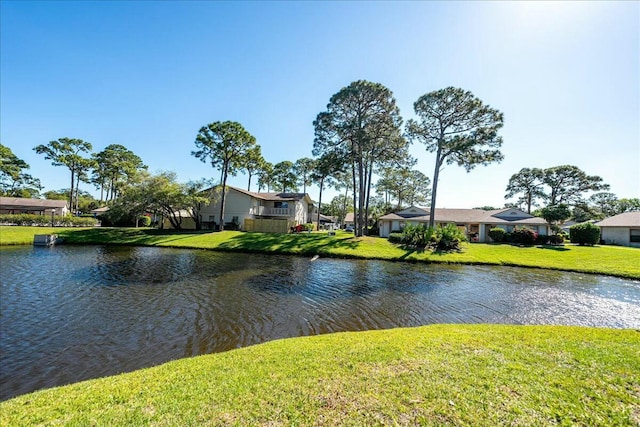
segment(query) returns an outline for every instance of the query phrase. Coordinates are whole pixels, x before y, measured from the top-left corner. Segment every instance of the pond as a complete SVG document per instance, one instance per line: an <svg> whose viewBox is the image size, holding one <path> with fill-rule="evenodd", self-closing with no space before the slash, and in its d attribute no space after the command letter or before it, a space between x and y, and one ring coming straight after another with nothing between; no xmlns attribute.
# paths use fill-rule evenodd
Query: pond
<svg viewBox="0 0 640 427"><path fill-rule="evenodd" d="M508 267L452 266L309 258L139 247L87 246L59 246L50 248L24 247L0 248L0 400L39 389L148 367L178 358L223 351L276 339L341 331L354 331L446 323L558 324L640 329L640 282L610 277Z"/></svg>

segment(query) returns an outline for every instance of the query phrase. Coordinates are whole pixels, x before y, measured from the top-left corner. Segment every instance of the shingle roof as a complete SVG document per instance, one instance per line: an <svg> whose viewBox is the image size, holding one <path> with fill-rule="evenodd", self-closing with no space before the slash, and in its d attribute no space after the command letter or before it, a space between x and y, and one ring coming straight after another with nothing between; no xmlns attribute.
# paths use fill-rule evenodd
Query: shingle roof
<svg viewBox="0 0 640 427"><path fill-rule="evenodd" d="M32 208L63 208L67 206L67 201L63 200L32 199L28 198L0 197L0 205L3 206L12 207L19 208L17 207Z"/></svg>
<svg viewBox="0 0 640 427"><path fill-rule="evenodd" d="M505 209L491 210L487 211L478 209L458 209L436 208L435 213L435 222L469 223L504 224L519 224L542 225L548 224L543 218L533 217L524 218L522 217L517 217L511 220L500 218L495 216L510 209ZM420 222L429 222L429 215L405 217L394 213L386 215L379 218L389 220L408 220Z"/></svg>
<svg viewBox="0 0 640 427"><path fill-rule="evenodd" d="M607 218L595 224L601 227L640 227L640 212L627 212Z"/></svg>

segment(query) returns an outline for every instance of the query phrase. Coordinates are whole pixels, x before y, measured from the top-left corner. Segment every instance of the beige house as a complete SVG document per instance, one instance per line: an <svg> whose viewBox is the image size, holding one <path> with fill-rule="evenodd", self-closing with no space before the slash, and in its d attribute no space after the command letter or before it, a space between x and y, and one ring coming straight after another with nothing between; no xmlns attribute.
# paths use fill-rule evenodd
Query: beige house
<svg viewBox="0 0 640 427"><path fill-rule="evenodd" d="M0 197L0 214L26 214L49 215L53 214L57 216L63 216L68 214L69 212L67 201L63 200L51 200L26 198L4 197Z"/></svg>
<svg viewBox="0 0 640 427"><path fill-rule="evenodd" d="M601 238L604 243L636 247L640 247L640 212L627 212L611 217L607 218L597 223L601 230Z"/></svg>
<svg viewBox="0 0 640 427"><path fill-rule="evenodd" d="M453 224L465 230L470 242L491 242L488 232L492 228L501 228L508 232L513 231L515 227L526 227L535 231L542 235L549 235L549 225L544 219L536 217L514 208L494 210L468 209L441 209L437 208L435 212L435 220L436 226L440 225ZM390 233L400 231L408 224L429 224L429 209L412 206L399 212L386 215L379 218L379 236L388 237Z"/></svg>
<svg viewBox="0 0 640 427"><path fill-rule="evenodd" d="M249 223L256 225L256 220L269 220L272 225L277 221L284 221L278 224L286 231L291 226L313 222L314 204L307 193L274 193L252 192L231 186L227 186L225 201L224 223L236 223L240 229L247 231ZM203 229L216 229L219 223L221 196L219 192L213 198L211 203L203 208L200 213Z"/></svg>

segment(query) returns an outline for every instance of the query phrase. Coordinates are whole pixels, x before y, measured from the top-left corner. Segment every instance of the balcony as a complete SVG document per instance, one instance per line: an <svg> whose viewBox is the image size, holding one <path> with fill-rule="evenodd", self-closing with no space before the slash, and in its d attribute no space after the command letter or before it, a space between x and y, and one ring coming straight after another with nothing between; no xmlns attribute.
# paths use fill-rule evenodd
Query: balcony
<svg viewBox="0 0 640 427"><path fill-rule="evenodd" d="M290 208L275 208L263 206L255 206L250 209L250 214L257 216L265 216L288 217L294 217L294 209Z"/></svg>

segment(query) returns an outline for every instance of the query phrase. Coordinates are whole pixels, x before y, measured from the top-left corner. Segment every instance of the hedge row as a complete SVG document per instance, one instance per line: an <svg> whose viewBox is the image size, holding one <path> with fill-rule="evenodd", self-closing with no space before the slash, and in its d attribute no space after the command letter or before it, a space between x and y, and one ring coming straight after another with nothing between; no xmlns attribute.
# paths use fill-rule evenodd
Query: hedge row
<svg viewBox="0 0 640 427"><path fill-rule="evenodd" d="M48 215L24 214L0 214L0 224L6 225L29 226L47 226L70 227L90 227L95 226L99 223L95 218L77 217L69 215L65 216L53 216L53 218Z"/></svg>

